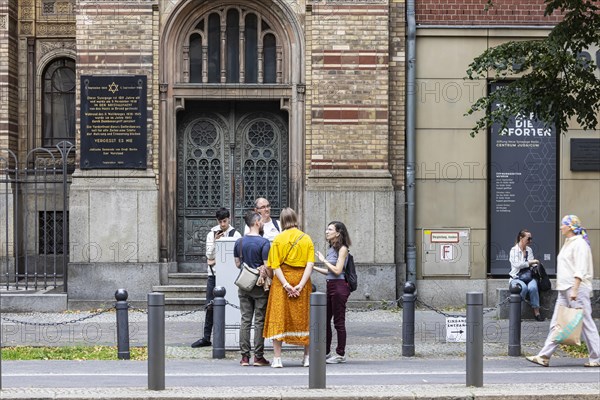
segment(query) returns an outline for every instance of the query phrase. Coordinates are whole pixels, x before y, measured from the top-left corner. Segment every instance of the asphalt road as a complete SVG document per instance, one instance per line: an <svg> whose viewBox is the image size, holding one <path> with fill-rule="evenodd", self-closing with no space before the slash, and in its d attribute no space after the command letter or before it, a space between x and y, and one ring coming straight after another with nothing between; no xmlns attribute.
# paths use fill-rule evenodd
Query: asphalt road
<svg viewBox="0 0 600 400"><path fill-rule="evenodd" d="M5 361L1 363L3 388L37 388L144 387L148 385L146 362L131 361ZM167 360L165 372L166 387L233 387L256 386L258 382L265 385L276 387L308 385L309 368L300 367L300 353L291 353L289 358L284 358L284 369L274 369L267 367L239 367L237 360ZM465 359L414 359L404 358L396 361L353 360L346 364L327 366L327 384L337 386L352 385L465 384ZM551 368L546 368L532 364L521 358L502 357L484 360L484 384L510 384L517 380L521 383L542 384L551 383L598 385L600 394L600 368L582 368L583 360L564 358L553 359Z"/></svg>

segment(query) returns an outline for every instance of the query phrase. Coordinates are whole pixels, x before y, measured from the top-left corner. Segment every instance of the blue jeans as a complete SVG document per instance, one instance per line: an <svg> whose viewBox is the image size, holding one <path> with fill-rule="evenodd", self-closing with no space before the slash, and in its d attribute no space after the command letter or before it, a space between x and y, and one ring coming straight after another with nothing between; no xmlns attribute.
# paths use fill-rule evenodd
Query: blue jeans
<svg viewBox="0 0 600 400"><path fill-rule="evenodd" d="M536 279L532 279L527 285L522 281L518 279L513 279L510 281L510 285L517 284L521 285L521 292L520 294L522 299L525 300L526 294L529 293L529 297L532 308L540 308L539 293Z"/></svg>

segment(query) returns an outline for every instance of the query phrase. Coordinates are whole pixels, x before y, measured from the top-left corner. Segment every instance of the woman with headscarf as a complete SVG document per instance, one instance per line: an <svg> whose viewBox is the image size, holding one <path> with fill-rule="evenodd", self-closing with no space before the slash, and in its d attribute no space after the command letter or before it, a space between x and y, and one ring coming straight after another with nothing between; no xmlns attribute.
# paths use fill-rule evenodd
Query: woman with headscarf
<svg viewBox="0 0 600 400"><path fill-rule="evenodd" d="M589 367L600 367L600 337L596 326L592 318L592 312L590 299L592 294L593 265L591 248L587 234L578 217L574 215L567 215L561 220L560 231L566 239L557 257L557 274L556 287L558 294L554 312L550 326L550 332L542 349L536 356L526 357L528 361L548 367L550 358L558 346L558 343L554 341L554 332L556 324L557 312L560 305L583 310L583 320L582 335L589 352L589 361L583 365Z"/></svg>

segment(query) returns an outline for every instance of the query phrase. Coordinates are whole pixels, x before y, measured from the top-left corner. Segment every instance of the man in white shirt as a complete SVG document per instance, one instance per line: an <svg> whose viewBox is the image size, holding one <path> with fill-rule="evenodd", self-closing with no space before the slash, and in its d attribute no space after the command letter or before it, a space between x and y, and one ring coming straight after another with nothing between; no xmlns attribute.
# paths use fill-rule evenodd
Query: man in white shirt
<svg viewBox="0 0 600 400"><path fill-rule="evenodd" d="M260 214L263 227L262 237L263 237L269 240L273 240L281 230L279 221L271 218L271 208L270 204L268 200L264 198L257 198L254 203L254 211ZM244 232L244 235L248 234L249 228L246 224Z"/></svg>
<svg viewBox="0 0 600 400"><path fill-rule="evenodd" d="M218 224L211 229L207 235L206 240L207 274L208 273L207 281L206 304L210 303L214 298L213 290L214 290L216 283L215 267L216 261L216 250L215 241L223 237L229 237L240 238L241 234L230 224L230 212L225 208L220 208L216 213L216 217ZM191 347L194 348L210 346L212 344L210 340L213 326L213 308L211 304L206 310L204 332L203 337L192 344Z"/></svg>

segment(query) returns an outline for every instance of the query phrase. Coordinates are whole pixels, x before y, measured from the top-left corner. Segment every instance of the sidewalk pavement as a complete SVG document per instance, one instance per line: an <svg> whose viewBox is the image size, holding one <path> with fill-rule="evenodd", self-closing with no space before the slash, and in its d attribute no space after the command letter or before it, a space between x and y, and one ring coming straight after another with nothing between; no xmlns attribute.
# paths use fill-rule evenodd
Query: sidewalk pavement
<svg viewBox="0 0 600 400"><path fill-rule="evenodd" d="M485 379L483 388L466 388L464 379L465 343L446 343L445 316L432 311L417 310L415 325L415 357L402 358L402 309L347 312L348 343L347 348L348 363L341 367L357 369L360 364L375 370L381 365L382 374L376 379L377 374L361 376L359 370L352 378L350 384L332 386L328 384L327 389L308 389L308 385L270 386L268 380L263 380L265 385L252 381L251 387L223 386L207 386L206 382L194 386L194 380L202 379L202 373L216 366L227 365L226 378L239 381L247 371L266 370L261 368L242 369L238 366L239 351L227 351L226 359L212 365L212 347L193 349L188 346L199 337L203 326L204 312L198 312L185 315L175 312L167 312L165 340L167 363L190 362L188 369L195 371L184 385L168 386L165 391L149 391L139 385L124 384L120 387L78 388L70 381L65 381L63 387L28 388L25 378L17 384L7 378L0 395L1 399L155 399L162 398L193 399L217 399L243 397L253 399L302 399L315 398L340 399L477 398L539 398L549 396L556 398L581 398L600 399L600 369L592 370L578 367L587 360L568 360L567 364L558 362L555 368L539 368L526 362L523 357L508 357L508 320L496 320L494 312L484 314L484 365L507 365L499 376L510 383L496 383L492 380ZM24 345L41 346L116 345L115 313L111 312L75 324L59 325L23 325L2 321L1 336L3 346ZM427 374L426 365L437 366L444 370L442 360L448 360L450 373L463 384L450 380L438 383L433 379L425 384L418 383L407 369L384 370L387 362L396 360L398 365L413 366ZM522 321L522 356L538 353L548 332L549 318L544 322ZM78 319L90 313L69 313L53 314L33 313L29 314L1 314L3 318L40 323L57 323ZM130 312L130 346L146 346L147 330L146 315L138 312ZM52 373L54 367L46 361L37 361L27 367L40 374ZM3 361L2 372L6 374L23 366L25 362ZM514 364L515 377L523 370L533 382L519 385L511 370ZM273 371L269 369L262 374L274 375L297 374L293 368ZM299 358L300 354L284 349L284 361ZM77 368L79 361L64 362L57 370ZM586 375L585 381L575 383L566 376ZM552 360L564 360L567 355L559 351ZM110 362L96 361L110 369ZM536 379L537 374L546 374L544 379ZM273 354L268 350L266 357L271 360ZM464 315L464 310L450 313ZM307 369L302 369L299 373L307 374ZM391 378L386 381L386 372Z"/></svg>

